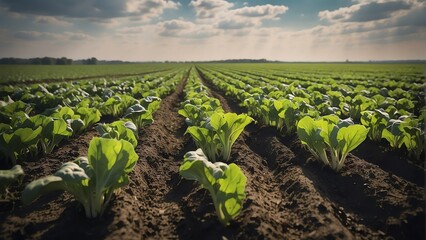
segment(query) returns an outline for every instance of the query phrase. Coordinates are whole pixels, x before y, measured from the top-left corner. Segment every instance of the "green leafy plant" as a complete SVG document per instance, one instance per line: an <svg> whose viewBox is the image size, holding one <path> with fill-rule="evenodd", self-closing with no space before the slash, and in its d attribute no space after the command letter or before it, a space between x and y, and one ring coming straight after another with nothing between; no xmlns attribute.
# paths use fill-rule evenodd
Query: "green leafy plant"
<svg viewBox="0 0 426 240"><path fill-rule="evenodd" d="M129 118L135 124L138 129L139 130L140 130L146 125L153 123L153 119L152 112L148 110L146 110L143 106L139 104L134 104L136 105L133 105L127 109L124 115L124 118Z"/></svg>
<svg viewBox="0 0 426 240"><path fill-rule="evenodd" d="M24 103L23 101L19 101L13 102L13 100L9 102L2 106L0 106L0 122L9 123L10 123L12 116L17 112L21 111L26 113L27 114L31 114L29 113L33 110L33 106L30 104Z"/></svg>
<svg viewBox="0 0 426 240"><path fill-rule="evenodd" d="M212 129L215 133L219 140L220 146L221 147L219 160L224 161L228 161L230 157L231 151L232 146L247 125L251 123L253 119L245 114L227 113L216 112L210 116L210 121L208 122L206 127Z"/></svg>
<svg viewBox="0 0 426 240"><path fill-rule="evenodd" d="M37 145L40 139L40 136L42 132L42 127L40 126L35 129L29 128L19 128L9 133L3 132L5 133L0 134L0 155L2 155L5 160L4 164L10 163L13 165L15 165L20 157L22 157L29 153L29 152L37 149Z"/></svg>
<svg viewBox="0 0 426 240"><path fill-rule="evenodd" d="M75 161L64 163L61 167L55 174L41 178L32 182L26 186L22 193L22 201L26 205L31 203L41 196L51 191L62 190L66 191L73 195L83 206L85 210L86 217L90 218L94 218L102 215L114 192L129 182L128 175L133 169L137 161L138 157L130 143L124 140L109 139L103 138L93 138L89 144L88 157L79 157Z"/></svg>
<svg viewBox="0 0 426 240"><path fill-rule="evenodd" d="M161 98L153 96L149 96L144 98L143 98L139 101L142 106L146 109L152 113L154 113L160 107L161 99Z"/></svg>
<svg viewBox="0 0 426 240"><path fill-rule="evenodd" d="M121 140L125 140L131 143L134 148L137 146L137 138L138 134L136 125L132 122L130 121L126 122L122 121L115 121L115 122L108 124L100 124L95 127L95 128L98 132L102 138L105 138Z"/></svg>
<svg viewBox="0 0 426 240"><path fill-rule="evenodd" d="M392 148L399 148L403 145L405 136L404 134L404 130L401 128L404 126L404 122L400 120L394 119L390 119L388 123L389 125L388 127L384 129L382 133L382 137L386 139L389 143Z"/></svg>
<svg viewBox="0 0 426 240"><path fill-rule="evenodd" d="M407 126L403 127L405 137L404 138L404 144L411 155L412 155L418 160L420 160L421 153L424 151L425 147L425 135L423 131L420 128L411 126Z"/></svg>
<svg viewBox="0 0 426 240"><path fill-rule="evenodd" d="M280 101L283 107L282 106L281 110L278 115L281 119L283 119L286 129L286 134L289 135L296 132L296 127L299 120L301 116L301 114L298 110L296 104L291 101L287 99L284 99Z"/></svg>
<svg viewBox="0 0 426 240"><path fill-rule="evenodd" d="M338 171L342 168L348 154L363 142L366 138L369 130L360 124L354 125L351 119L342 120L333 114L319 119L315 120L308 116L305 117L300 120L297 126L297 132L298 136L304 145L307 145L309 150L314 156L325 164L330 166L333 170ZM331 157L329 160L325 149L328 149Z"/></svg>
<svg viewBox="0 0 426 240"><path fill-rule="evenodd" d="M202 126L211 115L215 112L223 112L223 110L218 100L213 98L206 101L206 102L195 105L190 103L186 103L182 108L178 110L178 113L186 118L185 121L188 126Z"/></svg>
<svg viewBox="0 0 426 240"><path fill-rule="evenodd" d="M205 152L209 160L213 162L220 161L229 161L232 146L247 125L252 122L252 118L244 114L227 113L219 112L215 112L210 117L204 125L205 126L194 126L188 127L187 131L193 138L197 146Z"/></svg>
<svg viewBox="0 0 426 240"><path fill-rule="evenodd" d="M203 188L207 189L211 195L216 212L220 222L224 225L229 225L229 221L235 218L240 213L243 206L243 202L246 196L245 194L246 178L244 174L238 166L232 163L228 165L224 163L220 162L213 163L208 161L202 150L198 149L199 150L187 152L184 157L184 160L178 171L182 177L188 180L194 180L199 182Z"/></svg>
<svg viewBox="0 0 426 240"><path fill-rule="evenodd" d="M48 116L43 122L42 126L43 128L42 133L42 137L40 142L44 153L51 153L56 146L64 139L72 135L73 131L71 127L69 126L65 120L61 119L49 118Z"/></svg>
<svg viewBox="0 0 426 240"><path fill-rule="evenodd" d="M84 123L85 129L89 128L90 127L94 124L100 121L101 115L101 114L98 110L94 108L84 107L79 107L75 109L75 111L79 116L80 114L81 119Z"/></svg>
<svg viewBox="0 0 426 240"><path fill-rule="evenodd" d="M383 131L388 125L390 118L388 113L381 109L376 109L373 111L365 111L361 113L361 124L370 129L369 130L368 136L371 140L376 141L380 141L382 137L382 133Z"/></svg>

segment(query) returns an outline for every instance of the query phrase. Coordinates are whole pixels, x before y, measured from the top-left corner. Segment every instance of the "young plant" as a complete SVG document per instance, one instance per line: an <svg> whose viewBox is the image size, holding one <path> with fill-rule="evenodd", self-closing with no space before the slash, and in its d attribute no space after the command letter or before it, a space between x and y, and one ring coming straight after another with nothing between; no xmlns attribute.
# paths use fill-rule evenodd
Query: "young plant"
<svg viewBox="0 0 426 240"><path fill-rule="evenodd" d="M376 109L373 111L365 111L361 113L361 122L365 127L369 128L369 131L368 136L371 140L379 142L382 138L382 133L383 131L387 126L390 119L389 114L384 111L385 110L380 109Z"/></svg>
<svg viewBox="0 0 426 240"><path fill-rule="evenodd" d="M220 154L220 147L219 149L220 144L217 137L216 136L215 132L211 129L195 126L190 126L189 128L188 126L186 133L189 133L192 137L197 146L197 147L201 148L204 153L211 162L216 162Z"/></svg>
<svg viewBox="0 0 426 240"><path fill-rule="evenodd" d="M135 104L127 109L124 115L124 118L129 118L136 126L138 130L140 130L146 125L153 123L153 119L152 112L148 110L146 110L143 106L139 104Z"/></svg>
<svg viewBox="0 0 426 240"><path fill-rule="evenodd" d="M153 96L149 96L140 100L140 104L146 109L152 113L153 113L160 108L161 98Z"/></svg>
<svg viewBox="0 0 426 240"><path fill-rule="evenodd" d="M50 116L51 117L65 120L69 126L72 130L72 135L75 136L86 128L85 125L84 121L82 120L80 115L76 114L73 109L70 108L65 106L66 107L60 107L56 109L55 110Z"/></svg>
<svg viewBox="0 0 426 240"><path fill-rule="evenodd" d="M132 122L130 121L126 122L122 121L115 121L115 122L108 124L100 124L95 127L95 128L98 132L102 138L105 138L121 140L125 140L131 143L134 148L137 146L137 138L138 134L136 125Z"/></svg>
<svg viewBox="0 0 426 240"><path fill-rule="evenodd" d="M190 133L197 146L203 150L207 155L209 160L213 162L220 161L229 161L232 146L244 129L253 119L245 114L226 113L220 112L215 112L206 121L203 126L194 126L188 127L186 133Z"/></svg>
<svg viewBox="0 0 426 240"><path fill-rule="evenodd" d="M216 112L210 116L210 120L207 124L206 128L210 129L214 131L219 141L220 145L220 150L219 161L228 161L231 154L231 150L232 146L247 125L251 123L253 119L245 114L228 113Z"/></svg>
<svg viewBox="0 0 426 240"><path fill-rule="evenodd" d="M410 155L415 155L413 156L417 159L415 160L420 160L421 153L424 151L425 147L425 135L423 131L420 128L411 126L406 126L404 127L403 128L405 137L404 138L404 143Z"/></svg>
<svg viewBox="0 0 426 240"><path fill-rule="evenodd" d="M209 161L200 148L195 151L187 152L184 157L184 161L180 167L179 172L182 177L188 180L194 180L199 182L203 188L207 189L211 195L216 212L220 222L225 226L229 225L229 221L235 218L240 212L243 206L243 202L246 196L245 194L246 178L244 174L236 164L227 164L220 162L213 163Z"/></svg>
<svg viewBox="0 0 426 240"><path fill-rule="evenodd" d="M4 164L10 163L13 165L17 164L18 159L24 156L28 153L35 149L37 149L37 145L40 140L40 136L42 132L42 127L40 126L35 129L29 128L19 128L9 133L5 132L0 135L0 152L6 162L1 163Z"/></svg>
<svg viewBox="0 0 426 240"><path fill-rule="evenodd" d="M85 129L89 128L90 127L94 124L100 121L101 115L101 114L98 110L94 108L84 107L79 107L75 109L75 112L80 115L81 119L84 123Z"/></svg>
<svg viewBox="0 0 426 240"><path fill-rule="evenodd" d="M283 106L281 110L278 115L281 119L283 119L286 129L286 134L289 135L293 133L295 133L296 129L297 123L299 120L301 115L297 108L297 105L291 101L287 99L284 99L280 101Z"/></svg>
<svg viewBox="0 0 426 240"><path fill-rule="evenodd" d="M382 134L382 138L385 138L389 143L392 148L396 149L401 147L404 142L404 130L402 129L404 125L404 122L400 120L394 119L390 119L388 123L389 123L389 126L383 130Z"/></svg>
<svg viewBox="0 0 426 240"><path fill-rule="evenodd" d="M109 139L103 138L93 138L89 144L88 157L79 157L75 161L64 163L61 167L55 174L41 178L32 182L26 186L22 193L22 201L26 205L31 203L41 196L49 192L59 190L67 191L75 197L83 206L85 210L86 217L90 218L94 218L102 215L114 192L129 182L128 175L133 169L136 163L138 156L130 143L124 140Z"/></svg>
<svg viewBox="0 0 426 240"><path fill-rule="evenodd" d="M333 114L319 119L315 120L308 116L305 117L300 120L297 127L297 133L303 144L307 145L309 150L316 158L321 160L325 164L330 166L333 170L338 171L342 168L348 154L363 142L366 138L369 130L360 124L354 125L351 119L342 120ZM331 158L329 159L326 153L326 149L329 150Z"/></svg>
<svg viewBox="0 0 426 240"><path fill-rule="evenodd" d="M213 98L211 98L203 103L201 102L198 104L187 103L182 107L184 108L179 109L178 113L186 118L185 121L188 126L202 126L211 115L215 112L223 112L223 110L218 100Z"/></svg>
<svg viewBox="0 0 426 240"><path fill-rule="evenodd" d="M42 137L40 142L42 146L43 152L47 154L52 152L54 148L55 147L64 139L72 135L73 131L71 127L69 126L65 120L52 118L47 117L43 122L42 126L43 128L42 133Z"/></svg>

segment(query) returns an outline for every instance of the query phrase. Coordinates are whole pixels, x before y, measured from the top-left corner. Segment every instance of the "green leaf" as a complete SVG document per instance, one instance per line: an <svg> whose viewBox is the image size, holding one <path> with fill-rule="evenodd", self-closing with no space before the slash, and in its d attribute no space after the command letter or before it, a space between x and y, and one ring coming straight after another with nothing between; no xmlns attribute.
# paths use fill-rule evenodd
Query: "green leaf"
<svg viewBox="0 0 426 240"><path fill-rule="evenodd" d="M108 188L115 189L121 187L122 183L126 182L128 177L127 174L131 172L137 161L138 157L133 147L128 141L122 140L99 138L93 138L90 143L88 151L88 157L89 163L93 168L95 176L96 190L98 194L104 193Z"/></svg>
<svg viewBox="0 0 426 240"><path fill-rule="evenodd" d="M222 162L210 163L200 148L195 151L187 152L184 157L184 161L180 167L179 170L180 175L186 179L200 182L203 188L207 189L212 197L216 212L220 222L226 226L233 219L239 214L243 206L243 202L246 196L245 194L246 178L244 174L238 166L234 164L228 165Z"/></svg>
<svg viewBox="0 0 426 240"><path fill-rule="evenodd" d="M27 185L23 191L22 194L21 199L24 205L28 205L37 199L41 196L53 191L61 190L65 190L66 187L61 177L57 177L57 176L52 175L34 181Z"/></svg>
<svg viewBox="0 0 426 240"><path fill-rule="evenodd" d="M202 149L202 150L206 155L210 161L215 162L216 162L217 157L221 148L219 144L215 138L215 132L210 129L194 126L189 126L184 134L189 133L192 137L197 146L198 147Z"/></svg>
<svg viewBox="0 0 426 240"><path fill-rule="evenodd" d="M232 146L247 125L253 121L253 119L245 114L240 114L238 115L234 113L226 113L216 112L211 115L207 128L211 128L219 138L220 143L222 147L220 155L220 159L223 161L228 161L230 157L231 151Z"/></svg>
<svg viewBox="0 0 426 240"><path fill-rule="evenodd" d="M341 149L342 153L348 153L350 152L360 145L366 138L368 133L368 129L361 125L351 125L351 126L340 128L337 135L337 139L339 143L339 148Z"/></svg>

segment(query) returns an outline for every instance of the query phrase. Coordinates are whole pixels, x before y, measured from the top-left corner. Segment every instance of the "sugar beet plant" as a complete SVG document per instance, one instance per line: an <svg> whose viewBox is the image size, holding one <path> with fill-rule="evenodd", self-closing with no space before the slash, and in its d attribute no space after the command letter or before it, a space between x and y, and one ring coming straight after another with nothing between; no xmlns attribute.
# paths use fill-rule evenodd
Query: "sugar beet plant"
<svg viewBox="0 0 426 240"><path fill-rule="evenodd" d="M246 196L245 194L246 178L243 172L237 165L232 163L228 165L221 162L211 163L200 148L199 150L187 152L185 155L183 162L179 169L180 175L186 179L198 181L202 187L208 190L212 198L216 213L220 222L224 225L229 225L229 221L235 218L240 212L243 206L243 202Z"/></svg>
<svg viewBox="0 0 426 240"><path fill-rule="evenodd" d="M333 170L338 171L342 168L348 154L363 142L366 138L368 133L368 129L361 125L353 123L351 119L340 120L336 115L328 115L315 120L308 116L305 117L300 120L297 126L297 134L302 143L307 146L309 150L318 160L322 161L325 165L329 165ZM331 158L327 157L327 149L328 150Z"/></svg>
<svg viewBox="0 0 426 240"><path fill-rule="evenodd" d="M124 140L120 140L103 138L93 138L89 144L88 157L80 157L72 162L64 163L58 171L54 174L34 181L27 185L22 193L22 202L27 205L34 201L42 195L52 191L61 190L67 191L74 196L76 200L82 204L85 210L86 217L93 218L101 216L114 193L116 191L129 182L128 175L134 167L138 158L131 143Z"/></svg>
<svg viewBox="0 0 426 240"><path fill-rule="evenodd" d="M206 154L209 160L213 162L220 161L229 161L232 146L247 125L252 122L252 118L244 114L227 113L215 112L210 117L203 126L192 126L188 127L187 131L193 138L197 146L201 148Z"/></svg>

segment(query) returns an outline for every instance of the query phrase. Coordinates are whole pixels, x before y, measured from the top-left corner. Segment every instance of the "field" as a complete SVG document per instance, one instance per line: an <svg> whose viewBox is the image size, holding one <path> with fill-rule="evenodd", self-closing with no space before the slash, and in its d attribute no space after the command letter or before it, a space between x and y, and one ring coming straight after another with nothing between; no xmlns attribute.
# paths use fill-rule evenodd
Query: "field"
<svg viewBox="0 0 426 240"><path fill-rule="evenodd" d="M0 70L0 169L9 169L16 164L21 165L24 173L20 180L11 182L6 191L0 194L0 239L411 239L425 239L425 149L424 65L420 64L270 64L164 64L101 66L75 66L42 68L37 66L21 66L14 69L4 66ZM135 152L138 159L127 175L119 179L125 183L115 190L108 205L101 211L102 217L87 218L88 212L69 190L48 192L30 204L22 204L21 194L32 181L55 173L65 163L81 156L108 158L94 153L93 139L107 139L131 146L126 152L127 160ZM238 166L246 178L245 194L231 194L223 196L234 209L240 208L228 223L217 216L211 192L197 182L184 177L180 169L188 159L186 153L201 148L212 162L206 150L212 150L212 156L233 166ZM228 156L226 147L219 136L226 128L200 136L216 127L213 119L218 116L227 118L225 113L236 113L245 121ZM120 119L132 122L136 129L124 126ZM75 171L69 184L80 184ZM143 105L143 110L136 111L134 105ZM345 131L352 127L359 129L354 133ZM218 181L212 187L225 183ZM106 152L109 147L100 146ZM201 171L205 176L208 170Z"/></svg>

